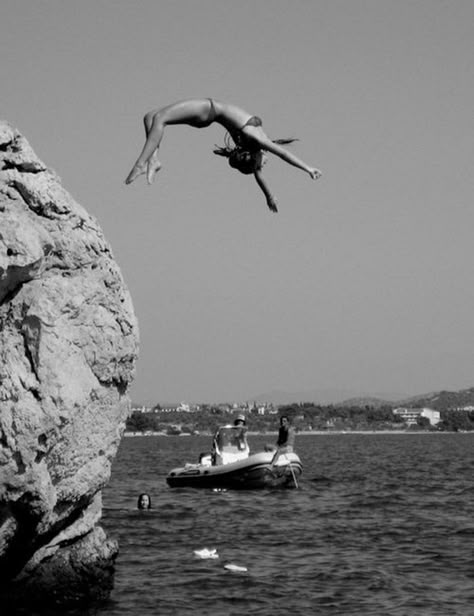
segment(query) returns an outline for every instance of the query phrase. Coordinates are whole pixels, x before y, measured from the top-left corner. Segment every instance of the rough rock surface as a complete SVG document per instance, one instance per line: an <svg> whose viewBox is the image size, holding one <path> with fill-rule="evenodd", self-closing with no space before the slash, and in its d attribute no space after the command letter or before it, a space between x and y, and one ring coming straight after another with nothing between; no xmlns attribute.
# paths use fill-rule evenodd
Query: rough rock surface
<svg viewBox="0 0 474 616"><path fill-rule="evenodd" d="M25 138L5 122L0 121L0 598L29 599L37 602L65 602L106 596L111 588L117 544L107 538L98 523L101 515L101 489L107 483L130 405L128 394L137 355L138 331L130 297L109 247L96 221L64 190L57 175L39 160Z"/></svg>

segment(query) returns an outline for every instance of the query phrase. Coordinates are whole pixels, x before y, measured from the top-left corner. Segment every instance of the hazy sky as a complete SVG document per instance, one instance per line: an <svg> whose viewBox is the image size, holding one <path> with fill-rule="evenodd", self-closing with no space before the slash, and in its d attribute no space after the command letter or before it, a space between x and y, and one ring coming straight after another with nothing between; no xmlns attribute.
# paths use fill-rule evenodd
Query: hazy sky
<svg viewBox="0 0 474 616"><path fill-rule="evenodd" d="M0 12L0 115L22 131L42 160L59 173L66 189L101 223L130 290L141 329L140 358L131 397L138 401L215 401L243 399L274 389L293 391L340 388L364 392L421 393L441 388L457 389L474 385L473 307L474 151L474 2L470 0L238 0L80 0L3 0ZM225 136L222 128L169 127L160 149L163 168L155 185L148 188L143 178L128 187L122 183L144 144L142 117L146 111L185 97L210 97L230 101L263 118L264 128L271 137L298 136L293 152L323 171L323 179L313 183L306 174L272 157L264 172L279 202L279 215L271 214L253 179L235 172L211 150Z"/></svg>

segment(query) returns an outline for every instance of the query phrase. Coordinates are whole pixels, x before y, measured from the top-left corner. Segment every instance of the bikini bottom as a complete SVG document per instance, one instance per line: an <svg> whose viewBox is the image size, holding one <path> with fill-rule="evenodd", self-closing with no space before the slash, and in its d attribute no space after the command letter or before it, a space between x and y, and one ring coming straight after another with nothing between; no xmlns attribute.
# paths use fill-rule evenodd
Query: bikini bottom
<svg viewBox="0 0 474 616"><path fill-rule="evenodd" d="M247 126L253 126L257 127L262 126L262 121L260 117L256 116L252 116L242 127L241 130Z"/></svg>

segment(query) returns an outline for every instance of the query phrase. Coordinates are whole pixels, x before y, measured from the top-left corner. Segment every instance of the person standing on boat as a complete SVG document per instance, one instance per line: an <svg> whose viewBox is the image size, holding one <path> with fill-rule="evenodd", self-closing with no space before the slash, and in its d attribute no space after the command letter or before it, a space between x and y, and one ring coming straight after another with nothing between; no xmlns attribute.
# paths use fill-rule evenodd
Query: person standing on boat
<svg viewBox="0 0 474 616"><path fill-rule="evenodd" d="M235 434L234 438L238 448L243 451L243 450L248 449L247 436L246 438L247 429L245 416L243 414L239 414L234 421L234 428Z"/></svg>
<svg viewBox="0 0 474 616"><path fill-rule="evenodd" d="M277 445L276 443L277 449L272 461L272 464L275 464L279 457L287 453L292 453L294 448L295 437L295 433L294 429L291 425L288 416L282 415L280 418L280 426L278 436Z"/></svg>

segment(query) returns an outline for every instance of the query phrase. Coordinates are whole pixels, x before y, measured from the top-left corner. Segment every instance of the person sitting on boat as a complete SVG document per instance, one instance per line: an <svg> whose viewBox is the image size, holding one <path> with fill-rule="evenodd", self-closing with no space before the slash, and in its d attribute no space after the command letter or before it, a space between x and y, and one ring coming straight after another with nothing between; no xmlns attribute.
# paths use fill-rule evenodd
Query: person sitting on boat
<svg viewBox="0 0 474 616"><path fill-rule="evenodd" d="M316 180L321 177L321 172L303 161L281 146L291 143L297 139L270 139L263 130L261 119L232 104L220 101L213 98L202 98L179 101L161 108L150 111L144 117L146 140L143 149L124 183L129 184L142 174L146 174L148 184L152 184L162 165L158 158L158 153L166 125L186 125L196 128L206 128L215 122L228 131L229 138L226 139L223 147L216 147L213 153L227 158L230 166L244 174L253 175L266 200L268 208L277 213L277 203L261 173L266 160L265 152L270 152L289 164L307 173L311 179Z"/></svg>
<svg viewBox="0 0 474 616"><path fill-rule="evenodd" d="M140 510L151 509L151 499L149 495L145 493L143 493L139 495L137 503L137 508Z"/></svg>
<svg viewBox="0 0 474 616"><path fill-rule="evenodd" d="M276 451L271 464L275 464L280 456L289 453L293 453L295 438L295 433L294 429L291 425L288 416L282 415L280 418L280 425L276 447Z"/></svg>

